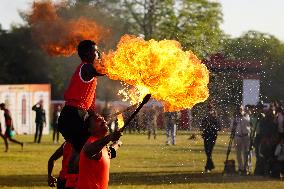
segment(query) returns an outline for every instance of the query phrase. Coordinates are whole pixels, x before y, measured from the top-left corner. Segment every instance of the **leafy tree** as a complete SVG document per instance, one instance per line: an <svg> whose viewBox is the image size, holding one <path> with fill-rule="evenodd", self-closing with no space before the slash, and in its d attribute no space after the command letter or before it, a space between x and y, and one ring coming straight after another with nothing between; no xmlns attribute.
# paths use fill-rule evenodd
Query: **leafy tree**
<svg viewBox="0 0 284 189"><path fill-rule="evenodd" d="M158 40L167 39L175 39L181 42L182 46L195 52L202 58L217 51L219 49L221 40L223 36L220 26L222 19L221 7L219 3L206 0L145 0L124 0L100 1L88 0L88 4L94 4L103 10L125 22L124 27L127 31L127 33L144 36L145 40L154 39ZM84 4L85 0L76 0L77 4Z"/></svg>
<svg viewBox="0 0 284 189"><path fill-rule="evenodd" d="M30 27L24 26L11 28L11 31L7 31L1 30L0 35L0 59L1 63L0 76L0 84L16 84L39 83L52 83L52 95L53 99L62 99L64 89L70 76L74 69L75 68L70 69L70 66L74 68L74 64L64 64L62 59L49 57L33 42Z"/></svg>
<svg viewBox="0 0 284 189"><path fill-rule="evenodd" d="M222 35L220 27L222 20L222 15L219 3L207 1L208 0L185 0L171 1L173 0L159 1L152 0L148 1L140 1L141 8L137 7L133 1L125 1L126 7L132 16L132 25L139 29L140 27L140 33L144 34L146 39L152 38L160 40L163 39L175 39L181 42L182 46L193 51L201 57L203 57L216 51L219 47Z"/></svg>
<svg viewBox="0 0 284 189"><path fill-rule="evenodd" d="M279 40L273 36L268 34L255 31L249 31L240 37L231 39L229 38L225 40L224 47L224 52L227 57L238 60L242 60L255 61L259 62L261 69L261 93L263 100L268 100L283 99L283 95L284 91L282 87L284 83L284 75L281 73L284 69L284 44Z"/></svg>

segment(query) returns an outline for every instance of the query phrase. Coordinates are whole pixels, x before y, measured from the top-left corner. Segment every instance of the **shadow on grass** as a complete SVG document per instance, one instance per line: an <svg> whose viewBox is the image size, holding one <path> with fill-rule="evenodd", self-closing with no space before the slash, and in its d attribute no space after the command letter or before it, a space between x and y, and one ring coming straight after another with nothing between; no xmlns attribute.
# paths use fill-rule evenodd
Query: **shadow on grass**
<svg viewBox="0 0 284 189"><path fill-rule="evenodd" d="M193 172L125 172L121 173L110 173L110 185L150 185L173 184L200 183L238 183L249 182L270 181L273 179L263 177L245 176L223 176L219 173L215 173L205 174ZM5 187L23 187L47 186L47 175L9 175L5 176L1 175L0 178L0 188Z"/></svg>
<svg viewBox="0 0 284 189"><path fill-rule="evenodd" d="M224 176L220 173L211 173L207 174L194 172L125 172L123 173L110 173L110 185L145 185L145 184L149 185L172 184L200 183L240 183L249 182L270 181L274 179L264 177L248 176Z"/></svg>
<svg viewBox="0 0 284 189"><path fill-rule="evenodd" d="M0 178L0 188L5 187L3 186L12 187L19 187L36 186L48 186L47 183L47 176L45 175L1 175Z"/></svg>

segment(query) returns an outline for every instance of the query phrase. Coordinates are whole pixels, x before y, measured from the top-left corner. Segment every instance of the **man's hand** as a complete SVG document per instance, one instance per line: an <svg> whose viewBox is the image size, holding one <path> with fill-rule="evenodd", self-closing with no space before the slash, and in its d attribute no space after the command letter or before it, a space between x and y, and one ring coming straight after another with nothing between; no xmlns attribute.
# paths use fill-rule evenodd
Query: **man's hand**
<svg viewBox="0 0 284 189"><path fill-rule="evenodd" d="M102 60L101 59L97 59L96 61L95 59L93 66L97 73L95 74L98 76L104 76L106 73L106 69L104 64Z"/></svg>
<svg viewBox="0 0 284 189"><path fill-rule="evenodd" d="M121 136L122 136L122 132L118 131L114 131L114 132L110 134L110 140L113 142L118 141Z"/></svg>
<svg viewBox="0 0 284 189"><path fill-rule="evenodd" d="M53 187L55 187L55 185L57 181L58 180L54 177L50 175L49 177L48 175L48 186Z"/></svg>
<svg viewBox="0 0 284 189"><path fill-rule="evenodd" d="M119 147L121 147L122 143L119 139L118 141L112 142L114 143L110 145L110 147L115 149L115 151L118 150Z"/></svg>

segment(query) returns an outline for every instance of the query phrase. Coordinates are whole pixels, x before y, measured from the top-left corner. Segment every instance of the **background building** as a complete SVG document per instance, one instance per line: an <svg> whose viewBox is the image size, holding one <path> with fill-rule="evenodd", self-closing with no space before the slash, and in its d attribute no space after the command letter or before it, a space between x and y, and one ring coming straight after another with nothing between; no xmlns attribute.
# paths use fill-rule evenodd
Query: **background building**
<svg viewBox="0 0 284 189"><path fill-rule="evenodd" d="M47 126L43 130L43 134L48 134L49 130L50 116L50 99L51 89L50 84L23 84L19 85L0 85L0 103L5 103L8 109L11 111L13 122L14 127L17 134L35 134L35 111L32 111L32 106L41 100L43 100L43 107L46 112L46 121ZM4 129L4 121L3 110L0 113L0 121L2 124L2 129Z"/></svg>

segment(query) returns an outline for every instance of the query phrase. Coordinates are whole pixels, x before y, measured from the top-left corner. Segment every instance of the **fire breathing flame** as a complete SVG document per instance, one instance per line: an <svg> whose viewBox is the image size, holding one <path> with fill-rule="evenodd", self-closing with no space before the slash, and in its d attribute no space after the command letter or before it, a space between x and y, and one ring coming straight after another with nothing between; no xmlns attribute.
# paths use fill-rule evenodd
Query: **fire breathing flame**
<svg viewBox="0 0 284 189"><path fill-rule="evenodd" d="M122 128L124 125L124 120L122 114L120 114L117 116L118 124L118 128Z"/></svg>
<svg viewBox="0 0 284 189"><path fill-rule="evenodd" d="M114 80L120 80L135 87L139 96L143 97L149 93L156 99L162 101L166 111L177 111L188 108L192 108L197 103L205 101L209 95L208 87L207 87L209 80L209 72L204 64L190 51L183 51L179 42L172 40L167 40L157 41L153 40L145 41L144 39L133 36L126 35L121 38L116 50L103 55L104 71L108 77Z"/></svg>
<svg viewBox="0 0 284 189"><path fill-rule="evenodd" d="M82 17L76 20L69 19L65 19L59 16L58 11L60 7L64 6L64 2L55 5L51 0L40 1L34 2L32 8L31 12L28 17L28 21L32 29L32 33L33 37L48 54L52 56L70 56L76 53L77 46L81 40L87 39L92 40L96 42L100 42L106 39L110 34L110 30L103 27L91 20Z"/></svg>

